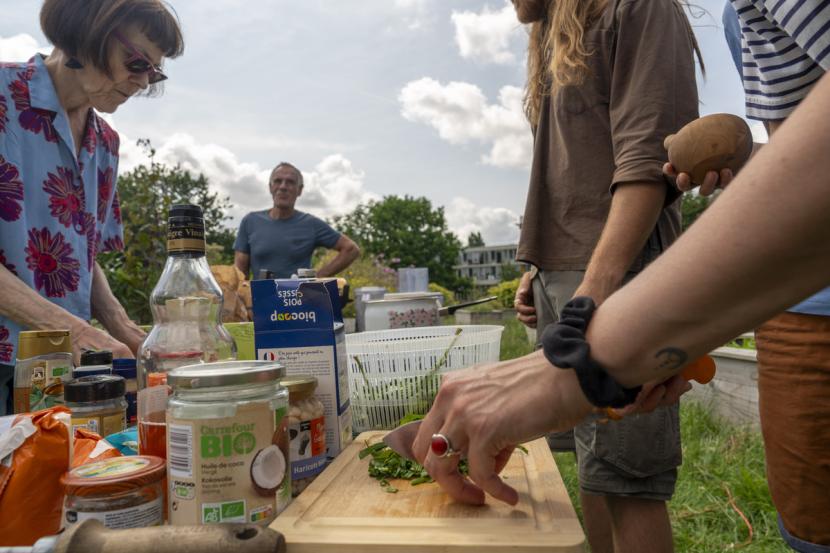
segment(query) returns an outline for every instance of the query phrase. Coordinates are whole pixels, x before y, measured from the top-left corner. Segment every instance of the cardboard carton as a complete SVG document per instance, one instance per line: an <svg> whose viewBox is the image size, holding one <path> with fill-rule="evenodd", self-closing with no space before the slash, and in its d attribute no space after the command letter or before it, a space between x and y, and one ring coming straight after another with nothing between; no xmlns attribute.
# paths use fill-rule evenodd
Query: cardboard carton
<svg viewBox="0 0 830 553"><path fill-rule="evenodd" d="M349 400L348 369L345 348L345 335L336 279L304 280L278 279L252 281L251 285L253 302L256 358L260 360L276 360L284 365L288 375L310 375L317 378L318 386L315 394L325 407L327 457L333 458L352 441L352 426Z"/></svg>

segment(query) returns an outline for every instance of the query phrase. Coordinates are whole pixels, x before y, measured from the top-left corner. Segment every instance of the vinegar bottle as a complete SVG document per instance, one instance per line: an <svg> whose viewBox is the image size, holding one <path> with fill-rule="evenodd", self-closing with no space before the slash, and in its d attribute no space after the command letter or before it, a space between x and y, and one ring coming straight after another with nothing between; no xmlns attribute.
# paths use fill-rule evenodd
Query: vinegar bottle
<svg viewBox="0 0 830 553"><path fill-rule="evenodd" d="M162 273L151 295L150 303L154 324L149 334L139 349L137 359L139 444L140 453L166 458L166 437L165 414L168 392L166 381L167 372L180 366L231 359L236 359L237 352L234 340L221 323L223 294L211 272L205 256L204 222L202 208L197 205L180 204L170 207L168 221L167 260Z"/></svg>

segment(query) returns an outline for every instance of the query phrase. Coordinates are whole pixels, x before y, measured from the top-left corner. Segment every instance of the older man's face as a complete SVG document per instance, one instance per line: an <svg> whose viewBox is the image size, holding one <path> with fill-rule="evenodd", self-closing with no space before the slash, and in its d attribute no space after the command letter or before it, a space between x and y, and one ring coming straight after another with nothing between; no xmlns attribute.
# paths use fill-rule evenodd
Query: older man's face
<svg viewBox="0 0 830 553"><path fill-rule="evenodd" d="M286 166L282 166L272 172L270 179L269 186L275 208L293 208L297 198L301 195L302 189L299 184L298 176L292 168Z"/></svg>
<svg viewBox="0 0 830 553"><path fill-rule="evenodd" d="M526 24L531 23L543 19L546 10L547 0L512 0L519 22Z"/></svg>

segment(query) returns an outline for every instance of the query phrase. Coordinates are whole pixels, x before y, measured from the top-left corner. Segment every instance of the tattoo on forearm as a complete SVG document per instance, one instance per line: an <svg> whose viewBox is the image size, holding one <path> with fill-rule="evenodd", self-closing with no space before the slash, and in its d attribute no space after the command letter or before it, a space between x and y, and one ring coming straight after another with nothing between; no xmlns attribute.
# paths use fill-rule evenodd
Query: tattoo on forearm
<svg viewBox="0 0 830 553"><path fill-rule="evenodd" d="M685 364L688 358L688 354L679 348L669 347L661 350L656 353L655 356L659 363L656 369L661 372L674 372Z"/></svg>

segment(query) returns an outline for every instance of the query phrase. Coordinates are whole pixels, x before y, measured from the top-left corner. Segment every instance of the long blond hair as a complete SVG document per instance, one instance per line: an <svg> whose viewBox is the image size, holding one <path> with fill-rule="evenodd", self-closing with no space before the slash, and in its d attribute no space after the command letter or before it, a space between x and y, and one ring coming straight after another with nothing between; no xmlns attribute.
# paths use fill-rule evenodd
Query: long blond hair
<svg viewBox="0 0 830 553"><path fill-rule="evenodd" d="M592 53L583 42L585 31L602 15L610 0L546 0L547 8L545 17L531 24L527 63L528 77L524 103L525 114L534 126L537 122L543 99L554 89L565 86L582 84L589 69L585 61ZM702 70L706 71L696 38L687 20L688 30ZM674 0L678 6L682 10L679 0Z"/></svg>

